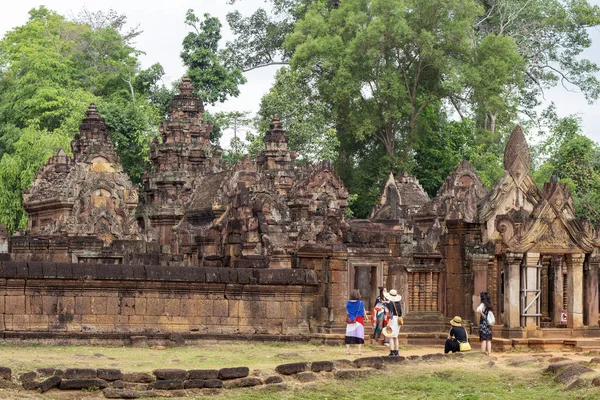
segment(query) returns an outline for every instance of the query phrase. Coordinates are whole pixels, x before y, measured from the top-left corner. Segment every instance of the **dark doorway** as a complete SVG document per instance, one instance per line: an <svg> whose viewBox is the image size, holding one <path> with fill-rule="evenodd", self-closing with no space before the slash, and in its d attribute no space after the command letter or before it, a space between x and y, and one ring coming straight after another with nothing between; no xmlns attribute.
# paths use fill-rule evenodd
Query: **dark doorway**
<svg viewBox="0 0 600 400"><path fill-rule="evenodd" d="M377 279L377 266L354 266L354 288L360 290L361 298L369 311L374 306L376 298L378 294Z"/></svg>

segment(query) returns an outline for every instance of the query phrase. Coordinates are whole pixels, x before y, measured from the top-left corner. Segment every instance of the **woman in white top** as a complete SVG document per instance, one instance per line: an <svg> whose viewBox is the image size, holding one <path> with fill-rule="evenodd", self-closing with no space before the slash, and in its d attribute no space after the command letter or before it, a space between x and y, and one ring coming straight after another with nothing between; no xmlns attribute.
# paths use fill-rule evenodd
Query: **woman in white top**
<svg viewBox="0 0 600 400"><path fill-rule="evenodd" d="M487 292L481 292L480 294L481 304L477 307L476 312L480 317L479 330L480 339L481 345L481 351L485 353L489 356L491 354L492 346L492 326L488 322L488 317L489 313L492 313L492 306L491 301Z"/></svg>
<svg viewBox="0 0 600 400"><path fill-rule="evenodd" d="M383 292L383 296L387 301L385 304L389 312L390 320L386 328L383 332L388 339L390 344L390 352L389 356L398 356L399 347L398 336L400 329L398 318L402 316L402 310L400 301L402 297L397 293L396 289L393 289L388 292L384 287Z"/></svg>

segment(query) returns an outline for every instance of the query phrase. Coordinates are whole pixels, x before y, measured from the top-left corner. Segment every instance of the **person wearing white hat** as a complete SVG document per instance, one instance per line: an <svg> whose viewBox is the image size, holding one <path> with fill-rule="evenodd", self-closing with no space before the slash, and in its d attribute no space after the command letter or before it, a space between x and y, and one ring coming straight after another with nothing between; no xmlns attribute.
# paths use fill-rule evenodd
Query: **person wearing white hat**
<svg viewBox="0 0 600 400"><path fill-rule="evenodd" d="M388 339L390 346L390 352L389 356L398 356L399 347L398 336L400 329L398 320L402 315L401 301L402 297L398 294L396 289L392 289L388 292L384 287L383 292L383 296L388 300L385 305L389 311L390 319L388 325L383 332Z"/></svg>

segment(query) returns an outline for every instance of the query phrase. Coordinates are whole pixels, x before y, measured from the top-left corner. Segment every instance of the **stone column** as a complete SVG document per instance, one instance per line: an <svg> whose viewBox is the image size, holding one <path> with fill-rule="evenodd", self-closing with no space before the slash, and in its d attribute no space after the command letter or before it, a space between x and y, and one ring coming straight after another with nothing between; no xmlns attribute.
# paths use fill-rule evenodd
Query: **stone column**
<svg viewBox="0 0 600 400"><path fill-rule="evenodd" d="M566 256L567 274L567 282L568 304L567 310L568 314L567 319L567 327L572 329L583 327L583 272L584 254L570 254Z"/></svg>
<svg viewBox="0 0 600 400"><path fill-rule="evenodd" d="M505 253L504 256L504 306L504 326L510 328L516 328L520 327L520 279L521 266L523 255L523 253Z"/></svg>
<svg viewBox="0 0 600 400"><path fill-rule="evenodd" d="M584 266L584 324L587 326L591 326L598 327L599 309L598 297L599 277L600 258L594 257Z"/></svg>
<svg viewBox="0 0 600 400"><path fill-rule="evenodd" d="M553 269L554 276L553 287L553 314L552 316L553 326L560 326L561 317L563 306L563 271L564 255L556 255L552 257L552 262L551 266Z"/></svg>
<svg viewBox="0 0 600 400"><path fill-rule="evenodd" d="M549 311L549 287L550 289L549 280L549 270L551 262L551 256L547 255L542 256L541 289L541 315L542 313L541 322L549 322L551 319Z"/></svg>
<svg viewBox="0 0 600 400"><path fill-rule="evenodd" d="M472 254L472 267L474 278L474 285L472 299L473 304L472 305L473 314L474 316L474 311L480 303L480 298L479 294L483 291L492 292L488 287L487 282L488 261L489 257L487 254ZM495 310L500 307L495 307L494 312L499 315L499 313ZM471 317L474 321L479 319L477 318Z"/></svg>

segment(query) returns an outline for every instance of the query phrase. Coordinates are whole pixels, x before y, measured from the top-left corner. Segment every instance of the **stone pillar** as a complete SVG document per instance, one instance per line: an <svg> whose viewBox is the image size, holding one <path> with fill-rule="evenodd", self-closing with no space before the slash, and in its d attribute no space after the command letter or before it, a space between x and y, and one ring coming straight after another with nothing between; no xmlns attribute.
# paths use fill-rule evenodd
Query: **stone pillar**
<svg viewBox="0 0 600 400"><path fill-rule="evenodd" d="M599 309L598 291L599 285L599 275L600 259L594 257L589 260L584 267L584 324L587 326L591 326L598 327Z"/></svg>
<svg viewBox="0 0 600 400"><path fill-rule="evenodd" d="M549 280L549 270L551 263L551 256L547 255L542 256L541 289L541 322L547 322L551 321L551 318L549 308L549 287L550 289Z"/></svg>
<svg viewBox="0 0 600 400"><path fill-rule="evenodd" d="M516 328L520 327L520 279L521 265L523 257L523 253L505 253L504 256L504 294L505 292L504 301L504 326L508 328Z"/></svg>
<svg viewBox="0 0 600 400"><path fill-rule="evenodd" d="M556 255L552 257L552 262L551 266L553 269L554 276L553 287L553 313L552 317L554 326L560 326L561 317L563 306L563 270L564 256L560 255L561 256Z"/></svg>
<svg viewBox="0 0 600 400"><path fill-rule="evenodd" d="M535 330L538 326L538 319L537 315L540 311L540 298L536 299L536 291L540 289L540 283L538 280L538 267L540 259L540 253L526 253L526 264L522 267L525 269L526 281L521 283L521 287L525 284L526 293L525 294L525 306L530 305L526 313L528 315L533 315L524 318L524 326L526 330Z"/></svg>
<svg viewBox="0 0 600 400"><path fill-rule="evenodd" d="M583 272L584 254L570 254L566 256L567 274L567 283L568 303L567 310L568 314L567 319L567 327L571 329L579 328L583 326Z"/></svg>
<svg viewBox="0 0 600 400"><path fill-rule="evenodd" d="M479 319L475 317L474 311L480 303L480 298L479 294L483 291L491 292L490 291L487 284L487 280L488 262L489 256L486 254L472 254L472 267L474 278L474 285L472 299L472 307L473 313L470 318L474 321ZM499 314L496 310L494 314Z"/></svg>

